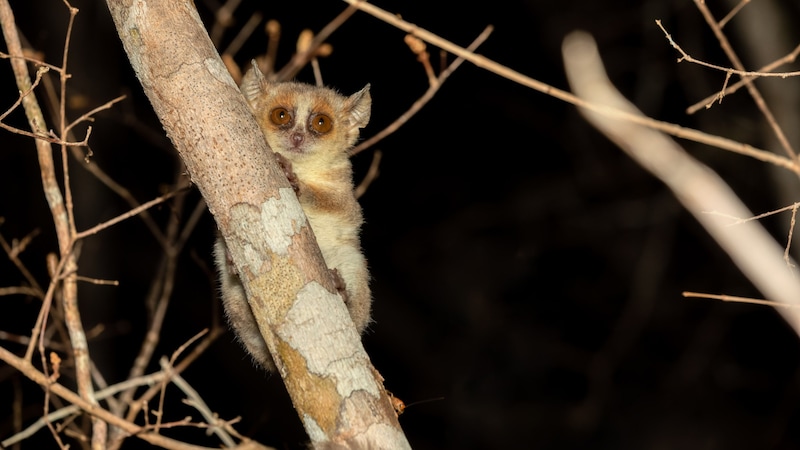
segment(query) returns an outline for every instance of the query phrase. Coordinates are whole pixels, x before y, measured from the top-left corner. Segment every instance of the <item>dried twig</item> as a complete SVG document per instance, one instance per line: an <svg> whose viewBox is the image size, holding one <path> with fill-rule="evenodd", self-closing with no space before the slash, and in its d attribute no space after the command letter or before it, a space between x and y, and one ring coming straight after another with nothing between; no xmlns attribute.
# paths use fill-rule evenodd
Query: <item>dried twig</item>
<svg viewBox="0 0 800 450"><path fill-rule="evenodd" d="M125 220L138 215L142 212L146 210L162 203L182 193L186 192L186 188L179 188L147 202L125 213L119 215L105 222L96 225L88 229L75 234L75 239L81 239L95 234Z"/></svg>
<svg viewBox="0 0 800 450"><path fill-rule="evenodd" d="M174 372L180 374L190 365L220 336L226 331L221 325L218 327L212 328L207 336L198 343L188 355L179 363L173 365ZM133 421L144 405L160 391L160 385L154 385L138 398L134 401L130 401L130 407L125 417L129 421Z"/></svg>
<svg viewBox="0 0 800 450"><path fill-rule="evenodd" d="M656 25L661 29L669 43L681 56L678 60L679 63L684 61L701 66L719 71L731 75L737 75L750 80L761 77L767 78L772 77L782 78L795 77L800 75L800 71L782 72L772 72L760 70L758 71L749 71L737 68L732 68L714 64L694 58L689 54L674 40L672 36L665 28L661 20L655 20ZM748 83L746 80L743 80L744 85ZM727 40L725 45L730 46Z"/></svg>
<svg viewBox="0 0 800 450"><path fill-rule="evenodd" d="M246 41L252 34L258 26L263 18L261 13L255 12L248 20L245 24L238 32L236 36L222 53L224 54L235 55L244 44Z"/></svg>
<svg viewBox="0 0 800 450"><path fill-rule="evenodd" d="M450 75L462 64L465 59L463 56L459 55L446 69L442 71L438 77L430 79L429 87L423 95L405 112L380 132L368 139L364 141L350 151L352 156L372 146L397 130L419 111L423 107L430 101ZM493 30L493 26L487 26L484 30L466 49L467 52L474 52L489 36Z"/></svg>
<svg viewBox="0 0 800 450"><path fill-rule="evenodd" d="M703 99L687 108L687 114L693 114L701 109L709 109L717 99L721 100L725 96L736 92L748 82L745 80L751 77L745 77L745 78L725 88L725 89ZM800 53L800 45L798 45L788 54L781 58L758 69L756 73L768 73L780 66L794 62Z"/></svg>
<svg viewBox="0 0 800 450"><path fill-rule="evenodd" d="M215 20L211 28L210 36L215 45L219 47L222 36L225 30L234 24L233 14L240 4L241 0L227 0L216 9Z"/></svg>
<svg viewBox="0 0 800 450"><path fill-rule="evenodd" d="M746 5L750 3L750 0L741 0L723 19L719 21L719 27L724 28L726 24L736 16Z"/></svg>
<svg viewBox="0 0 800 450"><path fill-rule="evenodd" d="M42 299L44 296L44 292L39 284L18 256L25 249L25 244L31 240L34 236L39 234L39 230L35 230L19 242L14 244L13 247L0 235L0 245L28 283L33 296Z"/></svg>
<svg viewBox="0 0 800 450"><path fill-rule="evenodd" d="M684 291L681 296L688 298L704 298L718 300L728 302L753 304L769 306L777 308L795 308L800 307L800 305L790 305L779 302L766 300L720 294L712 294Z"/></svg>
<svg viewBox="0 0 800 450"><path fill-rule="evenodd" d="M367 173L360 183L354 190L355 197L358 199L364 194L371 184L377 177L379 173L380 162L382 158L382 152L376 149L373 153L373 158Z"/></svg>
<svg viewBox="0 0 800 450"><path fill-rule="evenodd" d="M233 447L236 445L233 439L219 423L222 422L216 413L213 413L197 391L179 375L175 373L170 363L166 357L161 357L160 362L163 371L168 374L170 381L189 397L184 403L193 407L199 411L209 426L209 430L218 436L222 442L226 447Z"/></svg>
<svg viewBox="0 0 800 450"><path fill-rule="evenodd" d="M332 33L337 29L351 16L357 11L353 6L347 8L337 16L315 35L313 40L309 44L305 51L296 53L288 63L275 75L275 79L280 80L288 80L294 77L304 65L305 66L315 54L317 50Z"/></svg>
<svg viewBox="0 0 800 450"><path fill-rule="evenodd" d="M75 120L66 126L65 130L68 134L76 126L81 123L87 121L94 121L93 116L99 112L109 109L115 104L125 99L127 95L122 95L103 104L83 114Z"/></svg>

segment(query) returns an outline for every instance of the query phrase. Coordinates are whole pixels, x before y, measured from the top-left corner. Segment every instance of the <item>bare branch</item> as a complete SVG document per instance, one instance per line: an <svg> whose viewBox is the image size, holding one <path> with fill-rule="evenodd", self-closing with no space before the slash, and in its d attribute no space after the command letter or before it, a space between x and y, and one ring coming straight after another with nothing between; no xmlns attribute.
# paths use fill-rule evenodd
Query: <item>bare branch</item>
<svg viewBox="0 0 800 450"><path fill-rule="evenodd" d="M294 77L304 65L305 66L315 54L317 50L332 33L337 29L351 16L356 12L356 8L348 7L324 27L320 32L315 35L313 40L309 44L305 51L296 53L292 58L274 77L278 80L288 80Z"/></svg>
<svg viewBox="0 0 800 450"><path fill-rule="evenodd" d="M675 50L679 52L681 56L678 60L679 63L684 61L712 69L731 75L738 75L744 78L751 79L762 77L766 78L771 77L784 78L800 76L800 71L784 72L772 72L760 70L758 71L748 71L741 69L735 69L714 64L694 58L683 49L673 38L663 25L661 20L655 20L656 25L661 29L669 43ZM742 84L747 84L747 80L742 80Z"/></svg>
<svg viewBox="0 0 800 450"><path fill-rule="evenodd" d="M263 18L261 13L257 12L251 16L243 27L239 31L236 36L222 53L224 54L235 55L244 44L245 42L252 34L261 22Z"/></svg>
<svg viewBox="0 0 800 450"><path fill-rule="evenodd" d="M741 0L723 19L719 21L719 27L724 28L726 24L736 16L746 5L750 3L750 0Z"/></svg>
<svg viewBox="0 0 800 450"><path fill-rule="evenodd" d="M410 108L384 129L369 139L364 141L350 151L352 156L374 145L397 130L430 101L450 75L462 64L465 59L463 56L459 56L444 70L439 75L431 81L429 87L426 91ZM493 32L493 27L487 26L484 30L466 49L467 52L474 52L489 36Z"/></svg>
<svg viewBox="0 0 800 450"><path fill-rule="evenodd" d="M0 237L0 245L6 253L12 262L30 285L35 297L42 299L44 297L44 293L40 285L27 268L18 257L20 253L24 250L26 243L30 241L33 237L39 234L39 230L35 230L12 247L1 234Z"/></svg>
<svg viewBox="0 0 800 450"><path fill-rule="evenodd" d="M743 303L770 306L776 308L795 308L800 307L800 305L788 305L784 303L773 301L743 297L727 295L712 294L692 292L687 291L682 293L682 296L688 298L704 298L724 301L726 302Z"/></svg>
<svg viewBox="0 0 800 450"><path fill-rule="evenodd" d="M704 108L707 109L711 107L716 100L735 92L746 84L746 79L742 79L725 89L703 99L687 108L687 114L693 114L699 110ZM794 62L800 54L800 45L798 45L790 53L779 59L758 69L758 73L770 72L777 67Z"/></svg>
<svg viewBox="0 0 800 450"><path fill-rule="evenodd" d="M209 426L210 431L217 435L226 447L234 447L235 443L232 437L227 433L225 429L219 426L220 419L217 414L212 412L206 403L195 389L179 375L175 373L169 361L165 357L161 357L160 362L163 371L168 374L168 378L182 391L186 394L188 398L185 403L193 407L199 411Z"/></svg>
<svg viewBox="0 0 800 450"><path fill-rule="evenodd" d="M164 202L180 194L185 192L185 189L178 189L158 197L114 218L83 231L75 234L75 240L82 239L88 236L93 235L118 223L135 216L148 209Z"/></svg>
<svg viewBox="0 0 800 450"><path fill-rule="evenodd" d="M111 108L115 104L125 99L126 97L124 94L103 104L83 114L73 122L66 126L65 131L69 132L76 126L81 123L85 121L89 121L93 120L93 116L97 113Z"/></svg>
<svg viewBox="0 0 800 450"><path fill-rule="evenodd" d="M379 173L380 162L382 158L382 153L379 149L373 152L373 158L370 166L367 173L364 178L354 190L354 194L356 198L360 198L364 194L371 184L377 177Z"/></svg>
<svg viewBox="0 0 800 450"><path fill-rule="evenodd" d="M764 117L767 121L787 155L793 160L797 161L797 153L793 148L791 144L769 108L760 92L752 82L746 82L746 88ZM695 4L703 16L709 26L719 41L721 47L733 65L736 70L744 70L744 66L732 47L730 43L703 0L694 0Z"/></svg>

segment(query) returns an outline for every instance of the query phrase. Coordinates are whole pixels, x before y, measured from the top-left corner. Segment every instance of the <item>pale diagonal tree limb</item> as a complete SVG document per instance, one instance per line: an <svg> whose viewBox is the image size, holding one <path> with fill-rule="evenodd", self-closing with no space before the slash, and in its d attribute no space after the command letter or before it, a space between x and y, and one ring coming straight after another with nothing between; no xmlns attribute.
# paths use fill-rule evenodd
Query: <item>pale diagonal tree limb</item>
<svg viewBox="0 0 800 450"><path fill-rule="evenodd" d="M138 1L106 0L132 66L165 129L182 158L194 184L198 187L216 220L244 286L252 310L297 411L315 447L344 446L351 448L410 448L377 373L372 366L316 244L301 207L261 133L245 101L212 44L191 1L160 0Z"/></svg>
<svg viewBox="0 0 800 450"><path fill-rule="evenodd" d="M728 221L705 212L719 210L736 217L749 217L753 215L723 180L714 172L688 154L671 139L659 131L624 119L612 111L623 111L632 115L644 115L615 89L607 77L594 41L587 33L577 32L568 36L563 45L564 59L570 85L578 96L596 107L590 110L580 109L587 119L635 160L665 183L682 203L706 229L756 287L770 300L787 305L800 306L800 282L794 278L784 260L783 249L757 221L750 221L728 227ZM800 311L796 308L776 308L799 336L800 334Z"/></svg>

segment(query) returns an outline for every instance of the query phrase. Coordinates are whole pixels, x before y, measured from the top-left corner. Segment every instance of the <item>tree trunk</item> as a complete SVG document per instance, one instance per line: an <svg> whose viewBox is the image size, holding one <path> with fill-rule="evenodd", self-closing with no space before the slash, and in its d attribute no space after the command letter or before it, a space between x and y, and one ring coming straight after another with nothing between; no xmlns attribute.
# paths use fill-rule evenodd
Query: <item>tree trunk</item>
<svg viewBox="0 0 800 450"><path fill-rule="evenodd" d="M216 220L244 286L251 307L297 411L315 448L410 448L376 370L372 366L319 251L312 232L289 183L277 165L245 101L212 44L191 0L106 0L126 52L150 102L187 167L191 180L199 188Z"/></svg>

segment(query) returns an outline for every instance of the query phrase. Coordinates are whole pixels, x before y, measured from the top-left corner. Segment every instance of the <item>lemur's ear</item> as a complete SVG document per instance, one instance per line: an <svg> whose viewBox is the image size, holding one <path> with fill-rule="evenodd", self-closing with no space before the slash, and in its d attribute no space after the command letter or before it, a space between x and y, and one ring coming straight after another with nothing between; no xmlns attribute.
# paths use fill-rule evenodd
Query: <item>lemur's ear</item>
<svg viewBox="0 0 800 450"><path fill-rule="evenodd" d="M251 67L242 78L240 89L248 101L251 101L258 97L261 93L265 92L269 82L259 68L255 59L251 60Z"/></svg>
<svg viewBox="0 0 800 450"><path fill-rule="evenodd" d="M371 105L370 84L367 84L364 88L347 98L346 104L347 104L346 110L350 115L350 120L351 126L358 128L363 128L369 123L371 112Z"/></svg>

